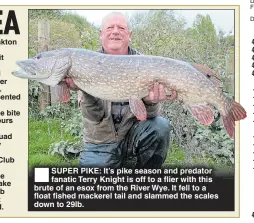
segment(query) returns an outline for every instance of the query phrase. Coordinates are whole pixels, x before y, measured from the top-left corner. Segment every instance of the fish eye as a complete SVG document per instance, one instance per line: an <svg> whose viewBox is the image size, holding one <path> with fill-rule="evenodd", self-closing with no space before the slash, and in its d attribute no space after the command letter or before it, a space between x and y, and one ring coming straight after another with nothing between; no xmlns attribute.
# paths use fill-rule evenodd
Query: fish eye
<svg viewBox="0 0 254 223"><path fill-rule="evenodd" d="M35 59L40 59L41 58L41 54L39 54L33 57Z"/></svg>

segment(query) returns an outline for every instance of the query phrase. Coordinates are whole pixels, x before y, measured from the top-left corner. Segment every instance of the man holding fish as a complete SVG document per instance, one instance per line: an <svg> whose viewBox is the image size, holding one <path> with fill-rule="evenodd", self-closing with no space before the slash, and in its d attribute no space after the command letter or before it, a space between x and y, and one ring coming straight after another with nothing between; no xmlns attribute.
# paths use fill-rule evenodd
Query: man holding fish
<svg viewBox="0 0 254 223"><path fill-rule="evenodd" d="M79 162L80 166L110 167L114 168L121 167L124 161L129 158L136 158L136 168L160 168L165 160L169 148L170 132L170 125L167 120L159 116L160 108L159 102L168 98L163 86L156 83L149 93L149 97L143 98L147 113L147 120L142 121L138 121L132 113L128 102L114 102L104 101L94 97L82 91L78 91L79 99L79 103L84 119L84 138L85 142L84 149L81 153ZM122 13L114 12L106 16L103 21L100 32L100 39L102 44L102 48L100 52L107 54L122 55L127 55L140 54L129 46L132 36L131 28L126 18Z"/></svg>
<svg viewBox="0 0 254 223"><path fill-rule="evenodd" d="M112 12L103 20L100 32L100 38L102 45L101 51L97 52L81 49L66 48L43 52L27 60L17 61L17 65L22 69L11 73L16 77L34 80L55 87L57 96L61 102L68 102L70 98L70 89L79 90L79 105L83 114L84 126L84 149L80 155L79 166L102 167L109 167L113 168L120 167L125 163L126 159L135 158L136 162L136 168L160 168L164 162L169 149L170 133L171 127L168 121L160 116L160 101L176 99L181 102L194 118L204 125L209 126L214 122L213 106L218 110L225 129L230 138L234 137L235 122L247 117L245 109L235 100L224 93L221 87L221 81L214 71L204 65L192 63L171 58L148 55L142 55L128 46L132 36L132 32L125 16L120 13Z"/></svg>

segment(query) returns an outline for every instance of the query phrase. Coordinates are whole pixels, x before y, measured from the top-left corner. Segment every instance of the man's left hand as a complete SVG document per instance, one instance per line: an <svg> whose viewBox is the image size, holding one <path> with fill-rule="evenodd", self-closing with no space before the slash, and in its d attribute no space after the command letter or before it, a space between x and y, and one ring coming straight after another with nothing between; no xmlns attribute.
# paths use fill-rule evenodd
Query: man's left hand
<svg viewBox="0 0 254 223"><path fill-rule="evenodd" d="M157 103L161 101L170 100L176 99L177 95L176 91L172 91L172 94L170 96L166 95L166 92L164 87L163 84L160 84L156 82L150 90L149 93L149 95L143 99L145 103L149 104L150 103Z"/></svg>

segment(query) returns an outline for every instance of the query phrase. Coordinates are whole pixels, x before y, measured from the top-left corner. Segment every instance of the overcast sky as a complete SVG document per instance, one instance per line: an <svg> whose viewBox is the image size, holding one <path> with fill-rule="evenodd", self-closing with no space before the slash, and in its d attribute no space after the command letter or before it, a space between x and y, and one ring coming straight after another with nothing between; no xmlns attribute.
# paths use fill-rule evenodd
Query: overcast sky
<svg viewBox="0 0 254 223"><path fill-rule="evenodd" d="M175 10L177 11L177 15L182 16L186 19L187 23L187 26L192 26L192 24L195 18L198 13L204 15L209 14L216 29L218 30L219 28L226 32L227 35L230 32L234 33L234 10ZM73 11L81 15L87 19L88 21L97 26L100 26L102 20L105 15L106 15L113 10L74 10ZM115 11L120 11L124 13L128 13L130 16L136 11L134 10L114 10Z"/></svg>

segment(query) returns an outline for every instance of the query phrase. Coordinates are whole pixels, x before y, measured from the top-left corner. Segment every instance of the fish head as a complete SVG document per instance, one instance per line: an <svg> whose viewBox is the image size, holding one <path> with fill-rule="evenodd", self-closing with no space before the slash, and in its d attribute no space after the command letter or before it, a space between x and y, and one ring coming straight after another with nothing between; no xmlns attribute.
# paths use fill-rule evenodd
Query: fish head
<svg viewBox="0 0 254 223"><path fill-rule="evenodd" d="M48 51L40 53L30 59L17 61L16 64L22 69L12 72L12 76L13 75L17 77L22 78L33 80L43 83L50 86L55 86L67 75L69 70L71 66L71 60L70 56L67 51L61 50L54 50L52 51Z"/></svg>

